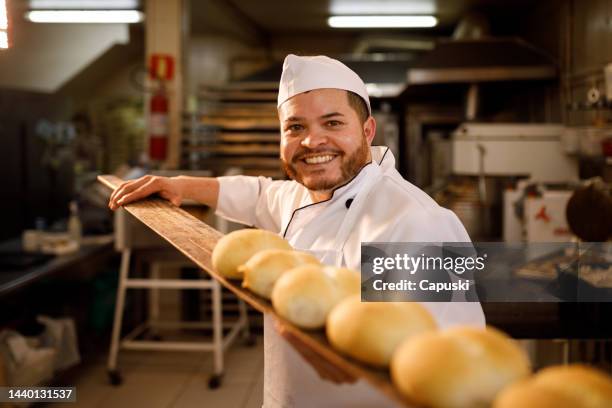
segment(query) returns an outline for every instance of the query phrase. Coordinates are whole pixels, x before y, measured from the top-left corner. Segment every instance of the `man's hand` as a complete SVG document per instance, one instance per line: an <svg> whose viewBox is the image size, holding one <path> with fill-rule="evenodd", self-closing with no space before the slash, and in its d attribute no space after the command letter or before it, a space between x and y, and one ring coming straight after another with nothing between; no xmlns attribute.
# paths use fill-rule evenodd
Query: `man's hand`
<svg viewBox="0 0 612 408"><path fill-rule="evenodd" d="M183 199L183 193L178 179L158 176L147 175L137 179L124 182L112 193L108 205L111 210L115 210L121 206L144 198L156 193L176 206L180 206Z"/></svg>
<svg viewBox="0 0 612 408"><path fill-rule="evenodd" d="M337 384L348 383L352 383L356 382L356 378L340 369L320 356L309 347L300 339L284 328L276 320L276 328L280 335L291 344L294 348L317 372L322 379L333 382Z"/></svg>

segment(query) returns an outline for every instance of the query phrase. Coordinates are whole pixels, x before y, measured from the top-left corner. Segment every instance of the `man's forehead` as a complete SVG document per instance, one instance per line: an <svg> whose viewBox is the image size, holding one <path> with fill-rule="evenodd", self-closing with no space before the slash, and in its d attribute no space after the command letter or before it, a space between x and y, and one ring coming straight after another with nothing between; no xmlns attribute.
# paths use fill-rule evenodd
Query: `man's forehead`
<svg viewBox="0 0 612 408"><path fill-rule="evenodd" d="M283 120L292 117L319 117L334 114L332 113L345 114L350 107L347 95L347 91L338 89L324 88L305 92L294 96L282 104L279 108L279 117Z"/></svg>

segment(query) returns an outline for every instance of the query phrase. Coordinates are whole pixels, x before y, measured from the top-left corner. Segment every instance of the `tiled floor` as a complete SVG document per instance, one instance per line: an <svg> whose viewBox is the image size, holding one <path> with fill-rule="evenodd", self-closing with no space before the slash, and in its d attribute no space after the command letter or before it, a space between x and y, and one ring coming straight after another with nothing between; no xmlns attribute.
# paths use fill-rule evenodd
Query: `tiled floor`
<svg viewBox="0 0 612 408"><path fill-rule="evenodd" d="M223 407L258 408L262 406L263 380L263 340L260 336L255 347L248 347L238 344L232 346L225 355L225 373L221 387L215 390L208 389L208 378L213 369L212 353L121 351L119 365L123 379L123 385L116 387L109 384L106 369L106 355L79 369L75 381L77 392L77 404L49 404L44 407L128 408L140 407L157 408Z"/></svg>

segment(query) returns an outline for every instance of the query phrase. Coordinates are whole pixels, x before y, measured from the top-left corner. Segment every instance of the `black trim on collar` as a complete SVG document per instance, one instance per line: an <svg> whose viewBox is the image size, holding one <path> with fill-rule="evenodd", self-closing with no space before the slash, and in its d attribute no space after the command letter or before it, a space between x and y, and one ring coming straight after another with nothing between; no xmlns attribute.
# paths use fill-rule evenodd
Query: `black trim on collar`
<svg viewBox="0 0 612 408"><path fill-rule="evenodd" d="M365 168L372 163L372 160L363 166L354 176L345 183L332 189L332 193L330 198L319 202L308 204L302 207L300 207L294 210L288 223L283 234L283 238L285 238L288 231L290 225L294 217L296 212L303 209L319 204L332 200L334 195L335 191L351 183L361 172Z"/></svg>
<svg viewBox="0 0 612 408"><path fill-rule="evenodd" d="M389 149L391 148L387 147L379 163L377 164L381 165L384 160L384 159L389 151L391 150ZM382 147L381 145L380 147Z"/></svg>

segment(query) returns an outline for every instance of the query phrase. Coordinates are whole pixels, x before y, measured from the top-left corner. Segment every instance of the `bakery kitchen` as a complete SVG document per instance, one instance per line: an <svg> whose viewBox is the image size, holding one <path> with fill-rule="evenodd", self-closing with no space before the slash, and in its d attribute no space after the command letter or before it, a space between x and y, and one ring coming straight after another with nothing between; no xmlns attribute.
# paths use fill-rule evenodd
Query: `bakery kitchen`
<svg viewBox="0 0 612 408"><path fill-rule="evenodd" d="M422 280L418 282L411 281L404 279L397 282L385 282L379 279L373 282L373 288L378 291L416 291L416 290L440 292L445 291L470 291L470 281L460 279L456 282L431 282L428 280Z"/></svg>

